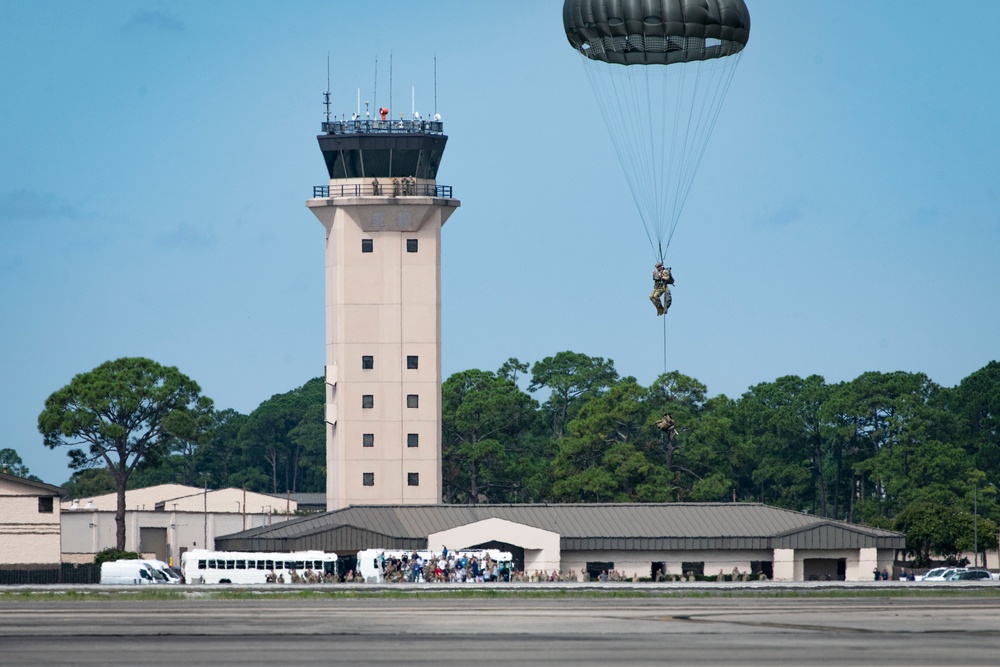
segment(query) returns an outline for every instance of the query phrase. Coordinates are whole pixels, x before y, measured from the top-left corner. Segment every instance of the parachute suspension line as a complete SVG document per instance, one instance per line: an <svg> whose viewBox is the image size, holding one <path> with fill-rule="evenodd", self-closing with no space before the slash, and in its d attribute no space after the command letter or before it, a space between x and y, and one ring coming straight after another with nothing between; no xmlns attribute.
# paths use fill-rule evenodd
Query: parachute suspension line
<svg viewBox="0 0 1000 667"><path fill-rule="evenodd" d="M691 189L740 57L739 53L708 61L695 61L668 66L619 65L590 59L580 52L581 61L597 102L653 253L661 262L669 249L687 197Z"/></svg>
<svg viewBox="0 0 1000 667"><path fill-rule="evenodd" d="M707 62L710 80L706 87L712 94L703 98L701 107L697 109L692 105L688 121L688 136L693 137L685 147L686 154L683 164L688 165L682 176L677 182L678 187L673 209L670 216L673 222L667 236L668 247L688 195L707 148L708 139L714 131L725 98L731 85L737 66L742 55L741 52L729 56L721 61ZM692 119L697 119L693 133L691 127ZM697 77L702 78L703 73L700 69Z"/></svg>
<svg viewBox="0 0 1000 667"><path fill-rule="evenodd" d="M661 317L663 329L663 373L666 374L667 370L667 336L666 317Z"/></svg>
<svg viewBox="0 0 1000 667"><path fill-rule="evenodd" d="M581 61L593 91L619 161L626 176L626 180L651 247L656 250L655 229L655 220L648 219L644 202L648 200L650 194L644 191L645 180L635 176L643 171L643 166L638 166L632 156L643 156L640 140L642 133L638 130L642 122L634 111L638 107L639 101L636 90L637 86L629 85L631 75L627 72L620 76L614 76L616 70L610 69L602 73L599 69L618 67L623 70L633 69L594 61L581 54Z"/></svg>

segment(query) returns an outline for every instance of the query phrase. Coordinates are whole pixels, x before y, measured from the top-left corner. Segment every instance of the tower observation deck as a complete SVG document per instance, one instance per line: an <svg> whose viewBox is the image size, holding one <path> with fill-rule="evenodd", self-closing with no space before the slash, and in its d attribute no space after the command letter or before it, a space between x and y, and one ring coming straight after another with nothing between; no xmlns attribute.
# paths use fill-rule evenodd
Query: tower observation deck
<svg viewBox="0 0 1000 667"><path fill-rule="evenodd" d="M357 504L424 504L441 502L441 228L460 203L452 197L451 187L437 185L436 178L447 140L441 120L392 120L385 118L325 121L317 138L329 177L328 185L316 186L306 204L326 229L326 351L327 507L331 510Z"/></svg>
<svg viewBox="0 0 1000 667"><path fill-rule="evenodd" d="M450 186L439 186L426 181L435 181L447 140L443 130L443 122L436 120L386 120L356 119L322 122L322 133L317 137L331 181L349 180L362 182L340 184L344 196L374 196L380 194L404 194L400 188L391 189L391 179L411 178L419 180L405 194L413 195L451 198ZM313 197L325 197L338 190L324 190L325 186L316 186Z"/></svg>

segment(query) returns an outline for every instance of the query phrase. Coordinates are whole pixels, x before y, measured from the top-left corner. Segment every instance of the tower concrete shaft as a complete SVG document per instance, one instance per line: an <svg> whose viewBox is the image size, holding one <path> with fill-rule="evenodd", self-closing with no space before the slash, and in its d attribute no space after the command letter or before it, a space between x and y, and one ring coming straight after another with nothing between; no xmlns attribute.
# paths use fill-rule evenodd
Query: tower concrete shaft
<svg viewBox="0 0 1000 667"><path fill-rule="evenodd" d="M441 502L441 227L460 203L451 197L450 188L436 185L436 172L446 139L439 124L415 121L352 121L324 124L325 133L318 138L331 176L329 186L316 188L307 205L326 229L326 377L327 507L331 510L354 504L424 504Z"/></svg>

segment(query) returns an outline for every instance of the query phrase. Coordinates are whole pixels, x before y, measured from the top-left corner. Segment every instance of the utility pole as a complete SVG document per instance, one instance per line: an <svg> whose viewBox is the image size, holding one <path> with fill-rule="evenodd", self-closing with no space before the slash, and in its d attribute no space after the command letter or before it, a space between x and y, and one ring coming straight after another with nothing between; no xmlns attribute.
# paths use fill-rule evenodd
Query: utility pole
<svg viewBox="0 0 1000 667"><path fill-rule="evenodd" d="M978 487L977 483L974 487L974 552L975 550L974 559L974 568L978 568L978 509L977 505Z"/></svg>

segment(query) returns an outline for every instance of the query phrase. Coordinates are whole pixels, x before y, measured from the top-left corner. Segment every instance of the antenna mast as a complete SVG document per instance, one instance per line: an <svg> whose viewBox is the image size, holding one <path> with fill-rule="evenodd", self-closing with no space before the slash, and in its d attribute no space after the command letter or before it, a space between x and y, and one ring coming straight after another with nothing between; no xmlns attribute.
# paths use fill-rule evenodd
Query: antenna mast
<svg viewBox="0 0 1000 667"><path fill-rule="evenodd" d="M327 86L326 90L324 94L324 102L326 110L326 122L329 123L330 121L330 57L328 52L327 63Z"/></svg>
<svg viewBox="0 0 1000 667"><path fill-rule="evenodd" d="M375 64L375 69L374 90L372 100L376 105L378 104L377 93L377 84L378 64L378 60L376 55ZM367 108L366 110L366 118L367 116Z"/></svg>
<svg viewBox="0 0 1000 667"><path fill-rule="evenodd" d="M393 108L392 104L393 84L393 55L391 50L390 52L390 91L389 108L390 112L389 116L391 119L392 110Z"/></svg>
<svg viewBox="0 0 1000 667"><path fill-rule="evenodd" d="M437 114L437 59L435 53L434 60L434 116L438 115Z"/></svg>

